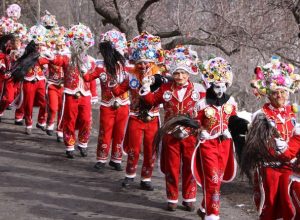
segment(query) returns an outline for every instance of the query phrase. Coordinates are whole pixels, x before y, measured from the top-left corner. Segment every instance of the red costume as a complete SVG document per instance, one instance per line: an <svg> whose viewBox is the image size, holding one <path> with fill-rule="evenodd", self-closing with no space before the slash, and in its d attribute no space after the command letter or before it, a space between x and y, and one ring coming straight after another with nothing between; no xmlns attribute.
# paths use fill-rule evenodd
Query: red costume
<svg viewBox="0 0 300 220"><path fill-rule="evenodd" d="M141 80L142 74L138 75L136 74L129 74L128 78L122 83L113 88L113 93L115 96L119 96L130 90L131 95L131 100L129 118L128 125L124 142L124 151L128 154L126 170L126 177L130 178L134 178L136 175L137 166L142 143L143 143L144 147L143 153L144 157L141 176L142 181L151 181L151 178L154 165L154 159L152 156L152 146L154 137L159 127L159 113L157 105L153 107L148 111L147 115L143 115L142 111L143 105L141 102L141 98L139 94L139 90L141 87Z"/></svg>
<svg viewBox="0 0 300 220"><path fill-rule="evenodd" d="M32 123L33 123L32 119L33 107L35 103L40 107L38 115L38 126L46 126L46 101L45 96L46 92L45 76L43 70L43 65L48 63L48 60L44 58L39 58L32 68L28 71L24 78L23 87L23 91L24 99L23 97L24 115L26 127L28 129L32 128Z"/></svg>
<svg viewBox="0 0 300 220"><path fill-rule="evenodd" d="M97 151L96 158L98 162L105 163L107 162L110 151L110 147L112 147L111 154L111 161L117 163L121 163L122 159L122 147L125 131L125 127L127 124L129 112L129 104L130 104L128 92L126 92L118 96L114 96L112 92L112 87L108 84L113 80L109 73L108 75L104 67L96 67L95 71L91 74L84 75L84 80L89 81L99 78L100 79L101 91L100 114L99 131L98 138ZM128 73L123 70L118 72L118 82L121 84L128 75Z"/></svg>
<svg viewBox="0 0 300 220"><path fill-rule="evenodd" d="M4 53L0 53L0 82L1 86L0 95L0 117L3 116L4 111L12 104L12 106L17 108L15 114L15 123L23 121L24 113L22 102L22 97L18 97L18 96L21 92L22 88L22 83L18 82L14 82L12 78L8 75L5 75L4 72L10 70L12 63L16 59L12 59L10 55L5 55ZM15 100L20 102L22 103L14 103L14 101L17 96L18 100Z"/></svg>
<svg viewBox="0 0 300 220"><path fill-rule="evenodd" d="M5 74L5 72L10 70L11 68L12 62L12 58L8 55L4 53L0 52L0 81L1 85L0 98L0 117L3 116L3 113L7 107L11 104L14 99L15 91L15 84L10 76Z"/></svg>
<svg viewBox="0 0 300 220"><path fill-rule="evenodd" d="M229 137L224 138L223 135L224 131L228 131L228 123L229 117L236 114L237 105L233 97L230 97L225 103L219 106L216 106L212 104L208 104L206 99L203 99L199 106L199 110L197 118L204 129L210 135L195 149L192 161L192 171L197 182L203 189L204 197L202 203L202 207L205 209L206 215L212 215L219 216L220 206L220 188L222 182L229 182L233 180L236 174L236 161L234 155L233 140Z"/></svg>
<svg viewBox="0 0 300 220"><path fill-rule="evenodd" d="M279 160L276 167L271 167L265 164L260 168L256 171L255 175L254 200L260 215L260 219L264 219L268 220L280 218L291 219L293 215L293 207L289 197L288 190L289 178L292 173L291 167L283 165ZM295 125L295 115L290 106L285 107L280 109L274 108L271 104L267 103L257 113L261 112L265 114L268 119L271 120L276 127L282 139L288 141L292 135L293 130Z"/></svg>
<svg viewBox="0 0 300 220"><path fill-rule="evenodd" d="M161 171L165 174L167 197L169 203L178 203L178 194L180 171L182 174L182 196L184 202L192 202L196 201L197 184L196 183L191 172L191 159L197 140L196 135L191 133L189 128L183 126L177 125L173 132L170 132L163 137L161 157ZM182 115L187 115L188 117L195 118L197 111L196 105L205 94L205 90L203 86L189 82L184 86L179 86L174 82L171 82L164 84L154 93L149 93L143 97L148 104L155 106L163 103L165 113L165 117L164 121L166 122L172 118ZM187 132L187 136L180 140L175 134L177 129L181 129ZM179 93L184 93L184 95L180 97ZM182 172L181 170L182 165Z"/></svg>
<svg viewBox="0 0 300 220"><path fill-rule="evenodd" d="M82 74L78 68L71 65L70 62L70 58L67 56L57 55L55 59L51 63L55 65L63 67L64 77L64 88L65 98L63 118L64 118L63 129L63 136L67 151L74 151L74 146L76 142L75 130L78 129L78 146L82 148L87 148L88 141L90 136L91 124L91 98L90 83L83 81ZM91 69L95 68L95 64L93 59L90 56L86 61L85 65L86 65Z"/></svg>
<svg viewBox="0 0 300 220"><path fill-rule="evenodd" d="M49 74L48 76L46 92L47 96L47 102L48 100L47 107L48 111L47 126L46 128L48 133L50 134L53 132L54 128L54 123L56 115L57 113L57 127L56 129L58 138L59 137L63 137L62 128L63 124L62 123L62 110L64 83L63 81L64 77L63 68L59 66L57 66L53 64L49 64L48 66L49 70Z"/></svg>

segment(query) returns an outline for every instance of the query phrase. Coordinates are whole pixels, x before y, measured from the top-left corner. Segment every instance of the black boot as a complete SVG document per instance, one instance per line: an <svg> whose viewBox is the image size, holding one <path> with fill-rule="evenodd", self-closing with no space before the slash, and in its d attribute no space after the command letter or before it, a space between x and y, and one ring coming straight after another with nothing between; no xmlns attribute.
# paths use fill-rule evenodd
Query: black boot
<svg viewBox="0 0 300 220"><path fill-rule="evenodd" d="M88 148L85 148L78 146L78 150L80 151L80 155L83 157L87 157L88 154L87 149Z"/></svg>
<svg viewBox="0 0 300 220"><path fill-rule="evenodd" d="M63 137L61 137L57 136L57 142L62 143L63 141Z"/></svg>
<svg viewBox="0 0 300 220"><path fill-rule="evenodd" d="M36 128L38 128L42 130L42 131L46 131L46 127L42 125L41 126L38 122L36 125Z"/></svg>
<svg viewBox="0 0 300 220"><path fill-rule="evenodd" d="M123 170L120 163L115 163L117 162L110 161L109 164L109 166L113 167L116 171L122 171Z"/></svg>
<svg viewBox="0 0 300 220"><path fill-rule="evenodd" d="M154 189L154 188L151 181L141 181L140 186L141 189L144 190L149 191L153 191Z"/></svg>
<svg viewBox="0 0 300 220"><path fill-rule="evenodd" d="M197 211L198 216L200 216L202 220L206 219L205 218L206 213L204 212L199 208Z"/></svg>
<svg viewBox="0 0 300 220"><path fill-rule="evenodd" d="M98 170L98 171L103 170L104 166L105 168L105 163L99 162L97 162L94 166L94 168Z"/></svg>
<svg viewBox="0 0 300 220"><path fill-rule="evenodd" d="M134 180L134 178L125 177L122 183L122 187L126 188L130 186L131 182L132 184Z"/></svg>
<svg viewBox="0 0 300 220"><path fill-rule="evenodd" d="M72 159L74 159L74 150L70 151L66 151L66 154L67 158Z"/></svg>
<svg viewBox="0 0 300 220"><path fill-rule="evenodd" d="M52 136L54 135L54 131L53 130L49 130L47 129L46 131L47 135Z"/></svg>
<svg viewBox="0 0 300 220"><path fill-rule="evenodd" d="M15 123L14 124L19 126L23 126L24 125L23 120L19 121L15 121Z"/></svg>

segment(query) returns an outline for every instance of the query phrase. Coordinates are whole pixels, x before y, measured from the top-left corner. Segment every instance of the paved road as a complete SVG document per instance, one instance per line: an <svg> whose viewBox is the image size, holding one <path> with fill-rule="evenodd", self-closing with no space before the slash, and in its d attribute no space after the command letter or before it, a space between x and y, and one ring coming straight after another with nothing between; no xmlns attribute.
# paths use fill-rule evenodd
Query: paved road
<svg viewBox="0 0 300 220"><path fill-rule="evenodd" d="M163 176L155 170L153 180L155 191L149 192L139 190L139 177L131 189L125 190L120 187L124 173L111 170L108 166L101 174L92 170L95 162L95 152L98 129L98 111L94 108L93 113L94 122L88 157L84 158L77 156L75 160L69 160L65 158L63 144L57 143L54 137L50 137L38 129L33 129L33 133L30 137L24 134L24 127L13 125L13 111L6 111L4 118L0 124L0 219L7 220L66 219L76 220L95 219L175 219L199 219L195 212L191 213L179 209L175 212L169 212L165 210L165 188ZM222 219L237 219L241 220L256 219L256 214L253 208L251 196L251 190L246 180L239 179L234 182L223 186L221 199L222 205L221 215ZM198 201L202 198L199 192ZM34 118L36 120L36 109Z"/></svg>

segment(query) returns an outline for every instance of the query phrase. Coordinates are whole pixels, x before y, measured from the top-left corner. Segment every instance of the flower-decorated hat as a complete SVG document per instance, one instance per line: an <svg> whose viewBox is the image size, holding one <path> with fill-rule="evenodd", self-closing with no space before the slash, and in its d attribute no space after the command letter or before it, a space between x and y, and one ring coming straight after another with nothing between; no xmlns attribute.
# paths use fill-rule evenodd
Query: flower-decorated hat
<svg viewBox="0 0 300 220"><path fill-rule="evenodd" d="M198 73L198 68L197 64L198 58L196 51L194 51L188 48L181 46L176 46L175 48L171 50L166 53L166 61L167 67L170 71L171 75L172 74L177 70L181 69L184 70L190 74L197 75Z"/></svg>
<svg viewBox="0 0 300 220"><path fill-rule="evenodd" d="M46 14L42 17L41 18L41 24L45 27L53 27L57 26L57 23L56 16L51 14L50 12L46 10L45 13Z"/></svg>
<svg viewBox="0 0 300 220"><path fill-rule="evenodd" d="M61 26L62 27L56 26L49 30L47 30L46 37L46 42L47 46L53 49L55 49L55 48L57 44L60 45L65 44L66 38L64 37L66 32L66 31L65 27Z"/></svg>
<svg viewBox="0 0 300 220"><path fill-rule="evenodd" d="M128 46L129 60L134 62L136 63L142 61L154 62L158 63L162 62L163 58L163 54L161 46L161 42L160 37L156 36L154 36L146 32L142 32L142 33L134 38L130 41L128 42Z"/></svg>
<svg viewBox="0 0 300 220"><path fill-rule="evenodd" d="M20 23L16 22L14 24L13 30L13 34L22 41L25 42L23 41L27 40L27 27L24 25Z"/></svg>
<svg viewBox="0 0 300 220"><path fill-rule="evenodd" d="M86 50L90 47L94 45L94 40L93 35L89 27L86 26L80 23L78 25L74 25L70 28L68 30L66 34L67 46L69 46L75 48L80 48L84 50Z"/></svg>
<svg viewBox="0 0 300 220"><path fill-rule="evenodd" d="M202 78L207 86L208 87L215 83L227 83L229 87L230 85L231 87L233 76L231 66L224 58L220 57L217 57L213 58L203 62L199 67L202 74Z"/></svg>
<svg viewBox="0 0 300 220"><path fill-rule="evenodd" d="M288 64L281 62L277 56L273 56L270 63L268 63L263 66L257 66L254 71L255 75L253 80L251 81L251 85L254 89L254 94L258 96L263 96L268 95L270 91L274 91L278 89L284 89L292 93L299 89L300 89L300 75L294 73L294 67L292 64Z"/></svg>
<svg viewBox="0 0 300 220"><path fill-rule="evenodd" d="M11 6L10 4L6 10L7 15L8 17L13 19L14 20L18 20L20 18L21 14L21 7L17 4L12 4Z"/></svg>
<svg viewBox="0 0 300 220"><path fill-rule="evenodd" d="M112 43L113 47L123 55L124 55L125 52L127 52L127 42L125 34L113 29L100 35L100 43L106 41L108 41Z"/></svg>
<svg viewBox="0 0 300 220"><path fill-rule="evenodd" d="M15 24L14 20L10 18L3 17L0 19L0 23L1 31L3 34L9 34L14 32Z"/></svg>
<svg viewBox="0 0 300 220"><path fill-rule="evenodd" d="M45 35L46 35L47 30L44 26L40 25L34 25L36 26L32 26L29 31L28 36L28 41L32 41L32 40L37 44L45 44L46 39Z"/></svg>

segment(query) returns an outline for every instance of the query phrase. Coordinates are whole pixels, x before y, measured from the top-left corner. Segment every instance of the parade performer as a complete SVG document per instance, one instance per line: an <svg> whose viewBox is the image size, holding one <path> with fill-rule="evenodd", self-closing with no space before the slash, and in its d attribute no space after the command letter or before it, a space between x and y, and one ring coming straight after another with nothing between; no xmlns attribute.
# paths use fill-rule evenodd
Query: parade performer
<svg viewBox="0 0 300 220"><path fill-rule="evenodd" d="M165 125L160 129L159 133L162 138L162 147L160 161L161 169L165 175L167 198L167 209L171 211L175 211L178 201L179 178L181 171L182 179L182 193L183 201L182 203L186 211L193 211L196 199L197 185L191 171L191 159L197 140L197 128L199 128L199 124L192 128L187 124L182 124L181 117L184 116L191 120L197 116L197 105L205 95L205 89L203 85L190 82L190 74L194 75L198 74L197 60L190 49L179 46L170 51L167 58L170 63L170 73L173 77L173 81L164 84L155 92L150 93L150 88L151 82L155 81L154 77L149 78L144 78L143 82L142 93L147 104L155 106L162 103L165 111Z"/></svg>
<svg viewBox="0 0 300 220"><path fill-rule="evenodd" d="M64 74L62 66L57 66L52 63L48 64L49 72L47 79L46 95L47 99L47 111L48 115L47 120L46 133L51 136L54 134L54 123L57 114L57 121L56 134L58 143L63 141L63 137L62 108L63 102L64 80ZM55 54L62 55L70 56L70 50L66 47L65 42L65 38L63 35L64 33L59 34L61 35L56 36L55 43L56 47Z"/></svg>
<svg viewBox="0 0 300 220"><path fill-rule="evenodd" d="M46 81L45 83L46 78L43 71L43 65L48 63L47 59L40 57L36 59L33 66L29 68L28 72L23 77L23 97L24 115L26 127L26 134L30 135L32 132L32 119L33 107L36 103L39 107L38 120L36 126L44 131L46 126L46 102L45 95ZM27 56L31 49L39 54L46 50L45 45L45 35L46 31L44 27L40 25L30 27L29 34L29 41L32 42L32 46L27 47L27 53L26 50L21 58L21 60Z"/></svg>
<svg viewBox="0 0 300 220"><path fill-rule="evenodd" d="M82 24L78 24L69 28L66 34L67 46L69 46L71 53L71 57L64 55L55 55L55 58L49 63L63 67L64 77L64 89L65 97L63 117L63 136L66 147L66 154L68 158L73 159L76 141L75 130L78 129L78 141L77 146L82 157L86 157L87 153L88 141L90 136L91 126L91 98L90 83L83 80L83 75L95 68L95 60L91 57L87 55L87 51L94 43L93 35L89 28Z"/></svg>
<svg viewBox="0 0 300 220"><path fill-rule="evenodd" d="M128 48L129 58L134 64L133 70L131 70L129 75L123 83L116 85L113 89L114 96L119 96L130 90L131 96L131 100L129 118L127 130L126 132L123 146L125 151L128 155L127 161L125 178L121 185L126 188L132 184L136 175L137 166L142 143L144 144L143 157L144 155L141 175L141 184L140 182L141 189L151 191L154 189L151 180L155 158L152 157L153 152L152 147L154 137L159 127L159 113L158 106L150 106L145 104L139 95L139 91L142 85L142 79L147 76L153 75L159 73L159 68L154 64L157 62L163 57L160 38L152 35L146 32L145 31L131 40Z"/></svg>
<svg viewBox="0 0 300 220"><path fill-rule="evenodd" d="M263 96L267 96L270 101L254 114L254 118L257 114L256 125L253 120L251 128L247 136L245 149L243 153L241 170L251 177L251 172L254 168L253 180L254 184L254 199L259 215L260 219L276 219L280 218L287 219L292 219L293 215L293 209L288 190L289 178L292 172L289 163L283 163L278 159L262 160L261 154L259 150L254 151L253 149L258 149L259 145L268 145L272 142L264 143L268 140L267 138L262 142L257 142L257 139L269 133L257 133L256 129L258 129L260 124L265 120L269 121L276 131L276 135L273 135L272 141L276 143L278 149L283 148L293 134L293 130L296 124L295 110L288 102L289 93L297 90L299 86L299 75L294 74L294 67L290 64L281 63L278 57L272 57L271 62L263 66L259 66L255 68L255 78L251 83L256 95ZM268 149L262 153L270 157L276 154L272 148L265 148ZM262 114L266 119L259 120L258 114Z"/></svg>
<svg viewBox="0 0 300 220"><path fill-rule="evenodd" d="M219 215L220 209L220 188L222 182L228 182L233 180L235 176L237 167L234 152L233 142L229 130L228 125L230 117L236 115L237 105L233 97L225 93L230 85L231 85L233 76L230 64L224 59L220 57L216 57L209 60L200 65L200 69L202 73L202 77L208 88L207 90L206 97L202 99L198 106L198 114L197 118L200 122L202 130L199 136L202 143L194 150L192 161L192 170L194 177L203 190L203 200L197 214L204 219L220 219Z"/></svg>
<svg viewBox="0 0 300 220"><path fill-rule="evenodd" d="M118 171L122 170L121 164L122 160L122 146L129 113L129 104L130 104L128 91L116 97L112 92L112 87L109 85L116 80L120 85L128 76L126 68L127 63L123 53L127 52L127 41L124 33L114 30L110 30L100 36L99 50L104 60L103 62L99 62L95 70L92 74L85 74L84 79L88 81L98 78L100 79L101 91L100 116L98 140L96 157L97 161L94 167L100 171L106 164L111 149L111 158L109 164L111 166Z"/></svg>
<svg viewBox="0 0 300 220"><path fill-rule="evenodd" d="M3 116L5 109L11 109L11 107L16 107L15 118L15 125L21 125L23 124L22 120L24 115L23 109L21 105L22 100L17 104L15 104L15 98L19 100L19 95L21 88L19 82L14 82L10 76L9 72L11 67L16 60L20 57L24 50L22 46L27 37L26 38L27 29L24 25L17 22L21 14L21 9L18 5L14 4L8 7L6 13L7 11L7 17L1 17L0 24L2 32L7 35L12 34L14 38L10 42L10 46L6 48L6 52L10 52L7 56L7 64L6 62L7 67L6 78L1 78L0 83L0 117Z"/></svg>

